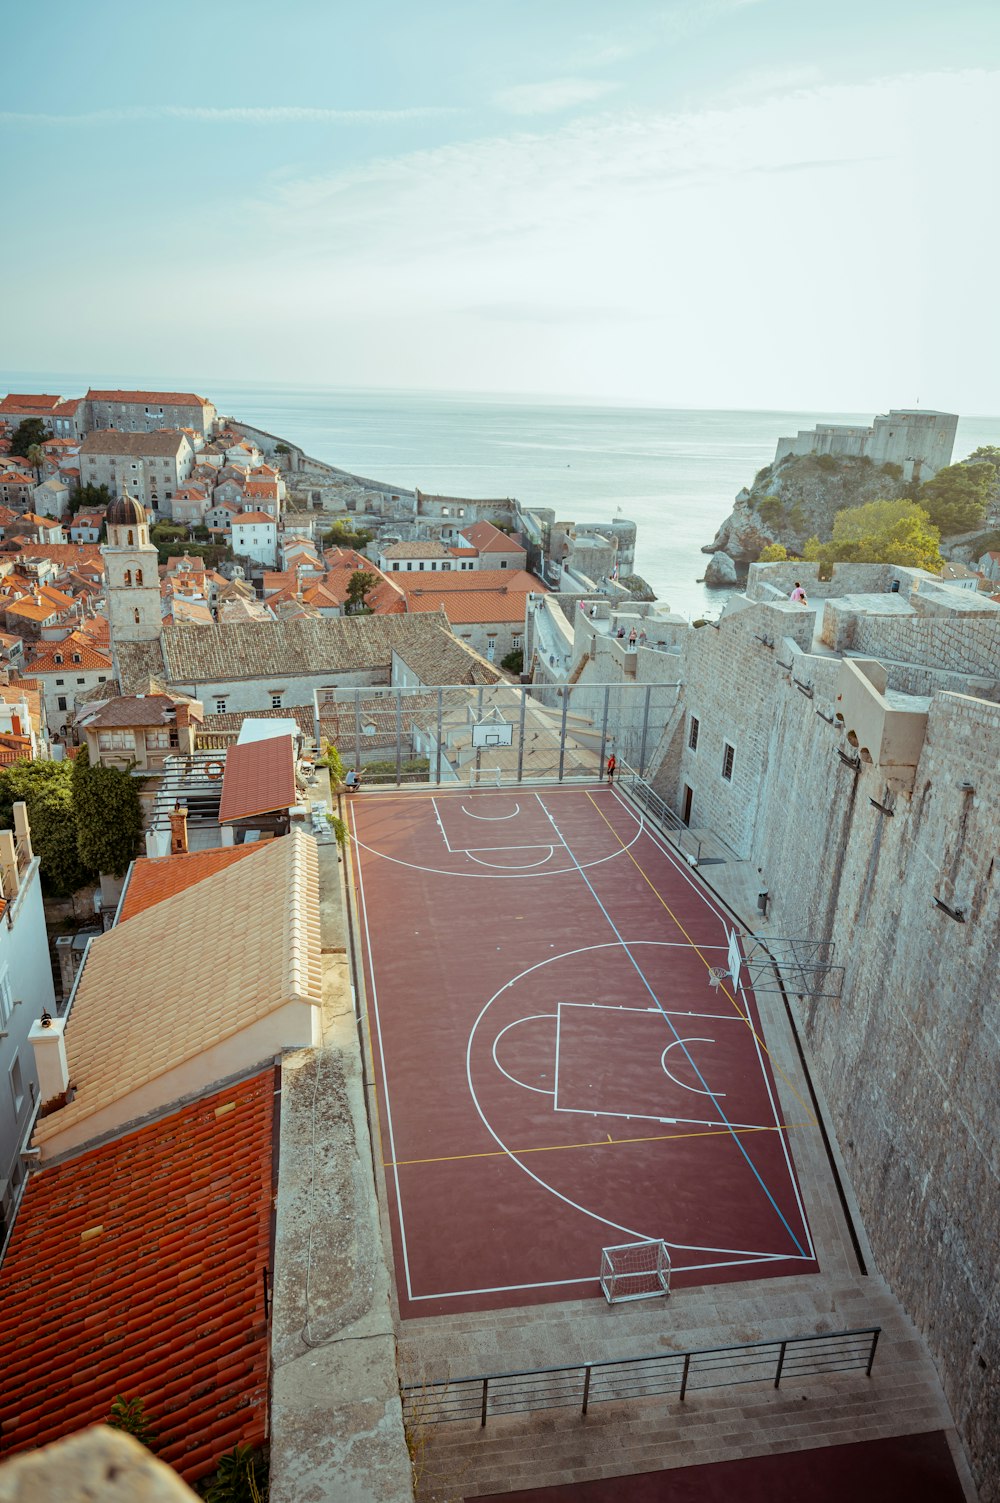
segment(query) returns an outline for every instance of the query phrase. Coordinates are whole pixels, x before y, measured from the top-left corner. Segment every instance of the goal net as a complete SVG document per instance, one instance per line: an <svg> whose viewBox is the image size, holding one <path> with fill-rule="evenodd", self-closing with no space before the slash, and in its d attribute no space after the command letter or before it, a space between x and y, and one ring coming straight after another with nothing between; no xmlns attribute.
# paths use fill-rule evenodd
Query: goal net
<svg viewBox="0 0 1000 1503"><path fill-rule="evenodd" d="M498 788L501 787L501 769L497 767L484 768L472 766L470 770L470 787L494 786Z"/></svg>
<svg viewBox="0 0 1000 1503"><path fill-rule="evenodd" d="M602 1290L609 1304L667 1295L669 1291L671 1263L666 1245L663 1241L649 1240L603 1248L600 1281Z"/></svg>

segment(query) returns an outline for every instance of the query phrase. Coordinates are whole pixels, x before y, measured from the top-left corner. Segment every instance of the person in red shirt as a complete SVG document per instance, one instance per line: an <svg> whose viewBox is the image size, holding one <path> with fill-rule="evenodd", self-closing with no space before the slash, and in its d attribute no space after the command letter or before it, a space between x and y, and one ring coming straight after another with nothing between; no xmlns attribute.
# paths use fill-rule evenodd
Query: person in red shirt
<svg viewBox="0 0 1000 1503"><path fill-rule="evenodd" d="M612 752L607 759L606 770L607 779L609 786L612 785L617 766L616 755Z"/></svg>

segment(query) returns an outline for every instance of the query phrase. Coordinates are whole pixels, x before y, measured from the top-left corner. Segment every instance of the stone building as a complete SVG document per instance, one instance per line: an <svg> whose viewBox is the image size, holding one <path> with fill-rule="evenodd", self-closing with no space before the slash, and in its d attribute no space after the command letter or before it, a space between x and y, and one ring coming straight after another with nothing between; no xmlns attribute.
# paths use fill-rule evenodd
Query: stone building
<svg viewBox="0 0 1000 1503"><path fill-rule="evenodd" d="M104 559L107 591L107 607L112 649L117 671L118 651L123 642L146 642L158 639L161 628L162 611L157 549L150 541L145 510L137 500L125 495L110 503L106 513L107 542L100 548Z"/></svg>
<svg viewBox="0 0 1000 1503"><path fill-rule="evenodd" d="M1000 1337L994 1275L1000 1220L995 1124L998 1017L995 980L1000 960L1000 606L915 570L856 564L837 565L829 581L802 563L752 566L746 595L732 598L719 622L688 631L679 660L682 694L663 731L654 786L685 822L720 838L759 875L769 912L768 932L834 948L838 996L819 998L805 979L788 984L822 1084L879 1270L927 1339L984 1497L996 1495L1000 1449L994 1387ZM789 602L790 570L806 584L808 608Z"/></svg>
<svg viewBox="0 0 1000 1503"><path fill-rule="evenodd" d="M189 428L209 438L214 432L217 415L215 406L206 399L191 393L126 390L98 390L91 388L84 400L86 411L85 427L88 431L112 428L125 432L149 432L164 428L182 429Z"/></svg>
<svg viewBox="0 0 1000 1503"><path fill-rule="evenodd" d="M170 514L172 497L190 476L194 460L194 450L186 434L175 430L164 429L153 432L126 433L111 429L88 433L80 449L81 484L106 485L112 496L129 495L148 508Z"/></svg>
<svg viewBox="0 0 1000 1503"><path fill-rule="evenodd" d="M951 463L958 418L955 414L919 409L892 409L888 414L875 417L870 427L827 424L818 424L814 430L799 432L796 436L778 438L774 463L789 455L826 454L849 457L868 457L876 466L891 462L900 466L905 480L926 480Z"/></svg>

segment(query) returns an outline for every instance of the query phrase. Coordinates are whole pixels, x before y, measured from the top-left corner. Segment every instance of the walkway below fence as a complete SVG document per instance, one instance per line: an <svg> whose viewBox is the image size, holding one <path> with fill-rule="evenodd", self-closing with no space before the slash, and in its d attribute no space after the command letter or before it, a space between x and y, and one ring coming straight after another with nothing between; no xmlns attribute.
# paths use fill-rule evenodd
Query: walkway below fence
<svg viewBox="0 0 1000 1503"><path fill-rule="evenodd" d="M749 1383L769 1382L778 1389L783 1378L795 1380L845 1371L863 1371L870 1378L881 1328L874 1327L563 1367L483 1375L401 1387L405 1420L424 1424L477 1419L485 1427L488 1417L555 1408L578 1407L584 1416L592 1403L677 1394L682 1402L690 1392Z"/></svg>

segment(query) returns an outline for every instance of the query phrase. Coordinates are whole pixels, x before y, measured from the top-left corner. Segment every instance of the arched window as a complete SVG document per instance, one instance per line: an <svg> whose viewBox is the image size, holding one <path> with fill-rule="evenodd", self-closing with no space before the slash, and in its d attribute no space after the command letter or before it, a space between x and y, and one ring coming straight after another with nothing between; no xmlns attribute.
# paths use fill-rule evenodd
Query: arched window
<svg viewBox="0 0 1000 1503"><path fill-rule="evenodd" d="M127 535L127 542L128 546L134 546L134 532L130 529Z"/></svg>
<svg viewBox="0 0 1000 1503"><path fill-rule="evenodd" d="M134 611L134 620L135 624L140 624L140 613L137 607Z"/></svg>
<svg viewBox="0 0 1000 1503"><path fill-rule="evenodd" d="M132 583L132 575L130 569L126 569L124 573L124 584L129 587Z"/></svg>
<svg viewBox="0 0 1000 1503"><path fill-rule="evenodd" d="M137 586L142 586L143 582L143 575L141 569L136 569L135 582Z"/></svg>

